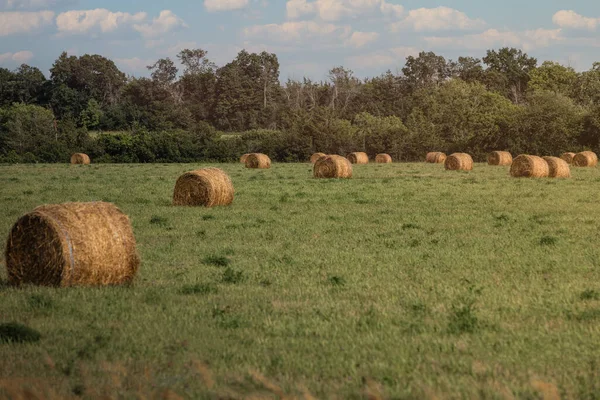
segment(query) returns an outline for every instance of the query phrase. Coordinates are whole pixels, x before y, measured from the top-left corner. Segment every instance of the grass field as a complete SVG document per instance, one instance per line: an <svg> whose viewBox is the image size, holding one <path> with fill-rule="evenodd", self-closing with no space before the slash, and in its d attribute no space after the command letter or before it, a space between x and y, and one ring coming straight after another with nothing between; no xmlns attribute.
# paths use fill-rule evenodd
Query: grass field
<svg viewBox="0 0 600 400"><path fill-rule="evenodd" d="M368 395L405 399L436 398L561 398L596 399L600 398L600 169L572 169L572 180L510 179L507 168L476 164L473 172L446 172L441 165L403 164L354 166L353 180L315 180L310 164L274 164L271 170L247 170L240 164L219 164L232 178L237 192L233 206L213 209L171 207L174 182L181 173L204 165L189 165L98 165L74 167L63 165L0 166L0 240L4 245L10 228L19 216L44 203L102 200L114 202L131 218L143 264L134 287L52 289L39 287L12 288L0 283L0 323L17 322L37 330L42 336L38 342L0 344L0 397L30 388L48 398L111 396L115 398L226 398L295 396L309 398L362 398ZM0 278L5 283L6 271L2 260Z"/></svg>

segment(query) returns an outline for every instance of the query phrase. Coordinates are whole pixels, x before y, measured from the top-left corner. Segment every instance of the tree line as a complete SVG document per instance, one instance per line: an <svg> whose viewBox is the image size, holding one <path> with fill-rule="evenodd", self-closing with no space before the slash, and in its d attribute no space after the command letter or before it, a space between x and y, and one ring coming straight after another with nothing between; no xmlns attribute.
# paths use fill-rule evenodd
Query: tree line
<svg viewBox="0 0 600 400"><path fill-rule="evenodd" d="M542 63L517 48L487 50L483 58L463 57L450 61L430 51L408 57L400 73L387 72L374 78L358 79L350 69L339 66L329 70L327 81L314 81L310 79L280 81L279 63L276 54L240 52L233 61L218 67L202 49L184 49L173 60L164 57L148 67L151 77L130 77L119 70L113 61L99 55L70 56L64 51L53 64L48 78L37 68L24 64L13 71L0 67L0 162L65 162L73 151L86 152L97 162L174 162L235 160L244 152L265 152L278 161L304 161L314 152L345 154L351 151L365 151L371 155L381 152L390 153L395 160L409 161L422 159L427 151L468 152L481 161L490 150L549 155L584 149L600 150L600 61L583 73L549 60Z"/></svg>

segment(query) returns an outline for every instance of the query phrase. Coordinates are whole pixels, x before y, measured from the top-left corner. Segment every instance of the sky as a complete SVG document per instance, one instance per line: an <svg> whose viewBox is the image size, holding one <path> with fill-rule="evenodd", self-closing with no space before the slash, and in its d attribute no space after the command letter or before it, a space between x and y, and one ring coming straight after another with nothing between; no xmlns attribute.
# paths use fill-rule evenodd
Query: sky
<svg viewBox="0 0 600 400"><path fill-rule="evenodd" d="M281 80L309 78L317 80L326 79L329 70L337 66L349 68L359 77L377 76L387 71L398 72L403 66L407 56L417 56L420 51L432 51L449 59L456 59L460 56L484 57L487 50L508 47L520 48L540 61L553 60L581 71L590 69L594 61L600 61L600 0L505 0L492 2L481 0L162 0L0 0L0 67L13 69L24 63L38 67L46 74L56 58L65 50L71 55L99 54L112 59L123 72L136 76L148 76L147 66L164 57L174 59L182 48L200 48L208 51L208 57L218 65L227 64L242 49L252 52L266 51L277 54L280 64Z"/></svg>

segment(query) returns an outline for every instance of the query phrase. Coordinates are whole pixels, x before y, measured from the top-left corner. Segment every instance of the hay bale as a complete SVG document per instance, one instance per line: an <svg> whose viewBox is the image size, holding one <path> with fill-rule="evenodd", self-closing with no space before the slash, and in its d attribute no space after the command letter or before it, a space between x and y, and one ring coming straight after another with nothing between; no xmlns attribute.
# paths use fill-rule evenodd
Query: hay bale
<svg viewBox="0 0 600 400"><path fill-rule="evenodd" d="M550 172L548 163L541 157L529 155L520 155L514 159L510 171L510 175L514 177L534 177L532 178L548 177Z"/></svg>
<svg viewBox="0 0 600 400"><path fill-rule="evenodd" d="M571 177L569 164L564 160L560 158L556 157L552 157L546 156L548 157L543 157L543 161L544 159L548 165L549 169L549 177L556 178L567 178Z"/></svg>
<svg viewBox="0 0 600 400"><path fill-rule="evenodd" d="M53 205L44 205L21 217L12 227L7 242L5 257L9 284L16 285L28 283L47 286L94 286L128 284L132 282L138 270L140 262L136 249L136 242L129 219L114 204L101 202L69 203Z"/></svg>
<svg viewBox="0 0 600 400"><path fill-rule="evenodd" d="M70 163L73 164L79 164L88 165L92 162L91 161L88 155L83 153L76 153L71 156Z"/></svg>
<svg viewBox="0 0 600 400"><path fill-rule="evenodd" d="M513 157L509 152L503 151L492 151L488 156L487 160L489 165L498 166L510 166L513 161Z"/></svg>
<svg viewBox="0 0 600 400"><path fill-rule="evenodd" d="M247 154L243 154L240 158L240 162L245 164L246 160L250 153L245 153Z"/></svg>
<svg viewBox="0 0 600 400"><path fill-rule="evenodd" d="M560 158L567 162L568 164L572 164L573 162L573 158L575 157L576 153L570 152L566 152L561 155Z"/></svg>
<svg viewBox="0 0 600 400"><path fill-rule="evenodd" d="M392 158L389 154L385 154L377 154L375 160L376 163L393 163Z"/></svg>
<svg viewBox="0 0 600 400"><path fill-rule="evenodd" d="M312 164L316 163L316 162L319 158L327 156L325 155L327 154L318 152L316 153L315 153L311 156L310 161Z"/></svg>
<svg viewBox="0 0 600 400"><path fill-rule="evenodd" d="M429 163L433 163L440 164L445 162L447 157L445 153L439 152L428 152L426 156L426 162Z"/></svg>
<svg viewBox="0 0 600 400"><path fill-rule="evenodd" d="M367 154L363 152L354 152L349 154L348 154L346 158L353 164L368 164L369 162L369 158Z"/></svg>
<svg viewBox="0 0 600 400"><path fill-rule="evenodd" d="M471 171L473 168L473 161L470 155L465 153L454 153L446 158L444 165L446 170L460 170Z"/></svg>
<svg viewBox="0 0 600 400"><path fill-rule="evenodd" d="M330 155L320 158L314 165L313 172L315 178L352 178L352 164L348 159L338 155Z"/></svg>
<svg viewBox="0 0 600 400"><path fill-rule="evenodd" d="M589 151L585 151L576 154L573 159L572 164L577 167L596 167L598 163L598 159L597 155L593 152Z"/></svg>
<svg viewBox="0 0 600 400"><path fill-rule="evenodd" d="M271 166L271 162L270 158L266 155L261 153L249 153L245 161L246 168L259 169L269 169Z"/></svg>
<svg viewBox="0 0 600 400"><path fill-rule="evenodd" d="M180 206L201 206L208 207L229 205L233 202L234 196L234 188L230 178L223 170L216 168L205 168L185 173L179 177L176 183L173 196L173 205Z"/></svg>

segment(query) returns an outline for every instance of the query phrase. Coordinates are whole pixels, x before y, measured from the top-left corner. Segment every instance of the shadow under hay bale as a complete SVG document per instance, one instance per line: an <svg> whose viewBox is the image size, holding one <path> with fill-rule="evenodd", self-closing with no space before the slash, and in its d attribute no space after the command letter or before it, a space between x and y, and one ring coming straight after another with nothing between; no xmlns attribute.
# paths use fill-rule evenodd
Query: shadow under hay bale
<svg viewBox="0 0 600 400"><path fill-rule="evenodd" d="M324 157L327 155L324 153L318 152L316 153L315 153L311 156L310 161L312 164L316 163L317 160L322 157Z"/></svg>
<svg viewBox="0 0 600 400"><path fill-rule="evenodd" d="M317 178L352 178L352 166L349 160L341 156L335 155L329 155L321 158L316 162L313 169L314 177Z"/></svg>
<svg viewBox="0 0 600 400"><path fill-rule="evenodd" d="M564 153L559 157L568 163L570 166L573 162L573 158L575 157L576 153L571 152L568 152Z"/></svg>
<svg viewBox="0 0 600 400"><path fill-rule="evenodd" d="M488 165L497 166L510 166L513 161L513 157L509 152L503 151L494 151L489 154L487 159Z"/></svg>
<svg viewBox="0 0 600 400"><path fill-rule="evenodd" d="M549 169L549 177L556 178L570 178L571 176L569 164L564 160L557 157L553 157L547 156L542 159L547 162Z"/></svg>
<svg viewBox="0 0 600 400"><path fill-rule="evenodd" d="M369 162L369 158L367 154L363 152L354 152L349 154L348 154L346 158L353 164L368 164Z"/></svg>
<svg viewBox="0 0 600 400"><path fill-rule="evenodd" d="M391 163L393 162L392 157L388 154L383 153L381 154L377 154L375 160L376 163Z"/></svg>
<svg viewBox="0 0 600 400"><path fill-rule="evenodd" d="M251 153L246 157L245 164L246 168L257 169L269 169L271 166L271 162L270 158L266 155L261 153Z"/></svg>
<svg viewBox="0 0 600 400"><path fill-rule="evenodd" d="M585 151L576 154L573 159L572 164L577 167L596 167L598 163L598 159L597 155L593 152L589 151Z"/></svg>
<svg viewBox="0 0 600 400"><path fill-rule="evenodd" d="M240 163L244 163L245 165L246 160L250 153L245 153L247 154L243 154L240 158Z"/></svg>
<svg viewBox="0 0 600 400"><path fill-rule="evenodd" d="M40 206L22 217L13 225L8 237L5 255L8 279L10 285L31 284L49 286L95 286L127 284L132 282L138 270L140 262L136 249L136 242L129 219L114 204L101 202L71 203Z"/></svg>
<svg viewBox="0 0 600 400"><path fill-rule="evenodd" d="M426 162L429 163L441 164L445 162L447 157L445 153L439 152L428 152L426 156Z"/></svg>
<svg viewBox="0 0 600 400"><path fill-rule="evenodd" d="M173 196L173 205L178 206L201 206L208 207L229 205L233 202L234 196L234 188L230 178L223 170L216 168L205 168L185 173L180 176L176 183Z"/></svg>
<svg viewBox="0 0 600 400"><path fill-rule="evenodd" d="M510 175L513 177L528 177L537 178L548 177L550 172L548 163L541 157L529 155L520 155L514 159L510 171Z"/></svg>
<svg viewBox="0 0 600 400"><path fill-rule="evenodd" d="M71 156L70 163L73 164L79 164L88 165L92 162L91 161L88 155L83 153L76 153Z"/></svg>
<svg viewBox="0 0 600 400"><path fill-rule="evenodd" d="M444 165L446 170L451 170L455 171L458 170L471 171L473 168L473 161L470 155L465 153L454 153L446 158Z"/></svg>

